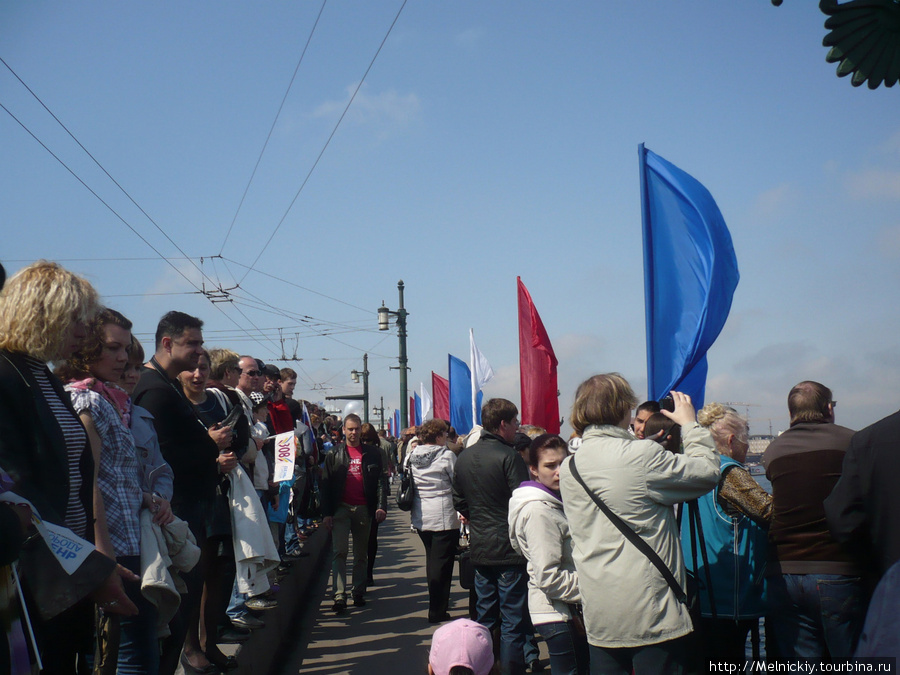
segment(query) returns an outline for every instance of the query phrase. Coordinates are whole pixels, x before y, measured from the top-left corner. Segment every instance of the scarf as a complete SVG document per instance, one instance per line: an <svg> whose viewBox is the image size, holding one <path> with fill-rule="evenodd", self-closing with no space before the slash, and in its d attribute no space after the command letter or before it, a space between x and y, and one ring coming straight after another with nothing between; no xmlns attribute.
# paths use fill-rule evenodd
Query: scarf
<svg viewBox="0 0 900 675"><path fill-rule="evenodd" d="M78 381L74 381L68 384L73 388L80 390L90 390L99 394L113 406L126 428L130 428L132 409L132 404L129 395L123 390L113 383L104 383L95 378L91 377Z"/></svg>

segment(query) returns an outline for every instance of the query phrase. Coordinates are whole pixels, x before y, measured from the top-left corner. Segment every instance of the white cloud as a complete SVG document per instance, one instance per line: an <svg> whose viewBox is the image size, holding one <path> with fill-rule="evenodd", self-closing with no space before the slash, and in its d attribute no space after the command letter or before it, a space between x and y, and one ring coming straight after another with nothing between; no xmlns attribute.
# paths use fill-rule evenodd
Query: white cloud
<svg viewBox="0 0 900 675"><path fill-rule="evenodd" d="M877 199L883 199L900 200L900 171L877 169L869 169L856 173L846 175L846 181L847 191L851 197L864 200Z"/></svg>
<svg viewBox="0 0 900 675"><path fill-rule="evenodd" d="M347 113L347 118L359 124L370 125L382 125L387 124L399 126L407 125L418 117L421 107L419 99L414 93L402 94L392 89L377 93L373 93L364 85L356 95ZM324 102L312 113L316 117L338 117L343 111L357 86L353 84L346 88L346 99Z"/></svg>
<svg viewBox="0 0 900 675"><path fill-rule="evenodd" d="M775 433L788 427L787 395L793 385L807 379L821 382L832 389L839 404L837 408L837 422L854 429L862 428L896 410L900 399L900 350L888 348L881 352L846 353L826 354L801 342L767 345L755 355L725 371L711 374L707 382L706 401L727 401L748 403L751 407L739 410L743 415L749 411L752 433L767 433L770 423Z"/></svg>
<svg viewBox="0 0 900 675"><path fill-rule="evenodd" d="M877 235L879 255L889 258L896 258L900 257L900 223L883 228Z"/></svg>
<svg viewBox="0 0 900 675"><path fill-rule="evenodd" d="M202 286L203 279L199 270L187 260L176 260L171 263L178 271L169 265L165 266L163 272L146 291L146 295L192 291ZM190 284L185 278L190 279Z"/></svg>
<svg viewBox="0 0 900 675"><path fill-rule="evenodd" d="M465 30L458 34L457 34L455 39L458 45L464 48L469 49L473 48L480 43L485 33L484 29L480 27L474 27Z"/></svg>
<svg viewBox="0 0 900 675"><path fill-rule="evenodd" d="M889 138L885 145L885 149L888 154L900 156L900 131L897 131Z"/></svg>
<svg viewBox="0 0 900 675"><path fill-rule="evenodd" d="M758 195L754 204L754 216L756 220L770 222L782 218L798 200L799 193L796 187L789 183L784 183Z"/></svg>

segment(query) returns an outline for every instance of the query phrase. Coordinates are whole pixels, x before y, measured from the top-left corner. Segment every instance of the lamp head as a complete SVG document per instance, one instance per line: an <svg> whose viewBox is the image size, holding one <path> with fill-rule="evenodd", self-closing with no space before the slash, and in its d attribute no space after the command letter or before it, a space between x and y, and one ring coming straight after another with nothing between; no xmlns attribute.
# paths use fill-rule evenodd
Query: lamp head
<svg viewBox="0 0 900 675"><path fill-rule="evenodd" d="M378 323L380 331L388 330L390 326L390 312L386 306L382 305L378 310Z"/></svg>

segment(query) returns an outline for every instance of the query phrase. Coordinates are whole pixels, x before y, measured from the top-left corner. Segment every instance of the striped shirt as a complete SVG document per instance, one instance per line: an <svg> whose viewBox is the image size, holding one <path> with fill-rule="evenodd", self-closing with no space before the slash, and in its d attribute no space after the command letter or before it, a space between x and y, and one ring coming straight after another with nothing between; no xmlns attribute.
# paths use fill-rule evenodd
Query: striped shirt
<svg viewBox="0 0 900 675"><path fill-rule="evenodd" d="M25 355L25 361L38 384L44 398L57 420L63 433L67 449L68 463L69 491L66 511L63 524L74 533L82 537L92 538L87 531L87 515L80 497L80 491L82 486L81 459L87 445L86 431L78 418L73 415L70 408L65 404L50 382L51 375L44 361Z"/></svg>

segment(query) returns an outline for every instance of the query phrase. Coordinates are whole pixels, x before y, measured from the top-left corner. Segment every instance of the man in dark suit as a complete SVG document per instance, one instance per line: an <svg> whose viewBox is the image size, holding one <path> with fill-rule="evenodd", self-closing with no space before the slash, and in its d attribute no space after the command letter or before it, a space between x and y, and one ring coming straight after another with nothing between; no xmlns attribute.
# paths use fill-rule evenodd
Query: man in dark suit
<svg viewBox="0 0 900 675"><path fill-rule="evenodd" d="M843 462L843 472L831 494L824 502L828 524L835 539L845 544L858 558L868 577L868 582L873 586L900 557L900 491L897 486L897 480L900 475L900 412L897 412L854 434Z"/></svg>

